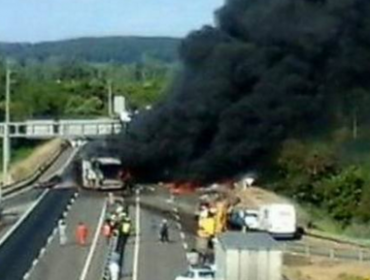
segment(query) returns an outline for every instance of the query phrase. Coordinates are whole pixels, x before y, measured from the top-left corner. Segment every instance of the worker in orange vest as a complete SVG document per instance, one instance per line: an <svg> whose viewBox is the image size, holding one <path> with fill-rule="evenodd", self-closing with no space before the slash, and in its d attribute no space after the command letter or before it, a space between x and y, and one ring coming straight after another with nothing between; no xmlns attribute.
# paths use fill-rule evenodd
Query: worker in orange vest
<svg viewBox="0 0 370 280"><path fill-rule="evenodd" d="M86 225L82 222L79 222L79 223L76 230L76 235L77 243L82 246L84 246L86 245L86 241L88 236L88 229Z"/></svg>
<svg viewBox="0 0 370 280"><path fill-rule="evenodd" d="M104 223L102 230L102 233L103 235L106 239L107 243L109 243L110 238L112 234L112 229L110 224L108 220Z"/></svg>

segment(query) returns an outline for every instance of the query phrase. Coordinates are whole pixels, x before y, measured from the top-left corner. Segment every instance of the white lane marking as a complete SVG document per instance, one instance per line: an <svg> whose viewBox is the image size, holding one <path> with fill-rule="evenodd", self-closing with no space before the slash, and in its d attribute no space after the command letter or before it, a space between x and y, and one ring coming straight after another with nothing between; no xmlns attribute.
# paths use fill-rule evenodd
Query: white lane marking
<svg viewBox="0 0 370 280"><path fill-rule="evenodd" d="M176 219L177 220L179 221L180 220L180 216L177 214L174 215Z"/></svg>
<svg viewBox="0 0 370 280"><path fill-rule="evenodd" d="M185 239L185 235L184 232L180 232L180 235L183 240Z"/></svg>
<svg viewBox="0 0 370 280"><path fill-rule="evenodd" d="M58 225L56 225L51 233L48 238L45 247L43 247L39 253L38 257L33 261L36 262L35 266L40 259L41 259L46 252L47 247L48 247L53 240L56 235L57 235L58 231ZM33 271L34 267L33 265L29 270L24 276L23 278L24 280L28 279ZM63 216L64 220L67 216L69 212L65 211L63 212ZM74 193L76 194L77 193L78 195L78 192Z"/></svg>
<svg viewBox="0 0 370 280"><path fill-rule="evenodd" d="M87 276L88 271L90 267L93 255L95 251L100 233L100 229L101 229L103 224L106 210L107 203L105 201L102 209L97 227L95 231L95 233L92 244L83 269L81 275L79 279L81 280L85 280Z"/></svg>
<svg viewBox="0 0 370 280"><path fill-rule="evenodd" d="M180 231L182 228L182 226L180 222L177 222L177 226L179 229Z"/></svg>
<svg viewBox="0 0 370 280"><path fill-rule="evenodd" d="M55 234L53 234L49 236L47 240L47 244L50 244L52 242L54 235Z"/></svg>
<svg viewBox="0 0 370 280"><path fill-rule="evenodd" d="M39 261L39 259L34 259L32 263L32 266L35 267Z"/></svg>
<svg viewBox="0 0 370 280"><path fill-rule="evenodd" d="M38 205L46 195L49 191L50 190L45 190L40 196L32 205L23 215L12 227L0 240L0 246L11 236L20 225L31 213Z"/></svg>
<svg viewBox="0 0 370 280"><path fill-rule="evenodd" d="M63 166L56 171L51 174L47 177L45 181L49 180L52 177L57 174L61 174L64 170L70 163L75 156L79 150L79 148L73 150L72 151L69 157L65 162ZM11 194L8 196L4 197L4 200L7 200L12 198L29 191L32 189L33 189L34 184L31 184L30 186L19 191L13 194ZM60 157L59 157L55 160L57 161ZM54 161L54 163L52 165L56 163Z"/></svg>
<svg viewBox="0 0 370 280"><path fill-rule="evenodd" d="M47 248L43 247L40 252L39 257L40 258L45 254L46 250L46 249Z"/></svg>
<svg viewBox="0 0 370 280"><path fill-rule="evenodd" d="M138 278L138 273L139 257L140 237L140 200L139 191L137 191L136 194L137 195L136 200L136 226L135 224L136 229L135 244L134 252L133 269L133 280L137 280Z"/></svg>
<svg viewBox="0 0 370 280"><path fill-rule="evenodd" d="M49 179L55 175L61 175L63 172L70 164L77 154L81 149L81 147L76 147L78 148L73 149L70 156L68 158L61 167L55 173L48 177L48 179Z"/></svg>
<svg viewBox="0 0 370 280"><path fill-rule="evenodd" d="M29 191L32 189L33 189L33 184L28 187L25 187L25 188L15 192L15 193L4 196L3 199L5 201L13 198Z"/></svg>
<svg viewBox="0 0 370 280"><path fill-rule="evenodd" d="M28 272L24 275L23 280L26 280L30 277L30 273Z"/></svg>
<svg viewBox="0 0 370 280"><path fill-rule="evenodd" d="M178 212L178 208L176 207L174 207L173 210L177 215Z"/></svg>
<svg viewBox="0 0 370 280"><path fill-rule="evenodd" d="M183 248L187 251L188 249L188 245L185 241L183 244Z"/></svg>
<svg viewBox="0 0 370 280"><path fill-rule="evenodd" d="M70 155L63 165L56 171L52 173L47 177L46 177L45 181L46 181L52 178L54 175L61 174L71 162L77 153L80 149L81 148L73 149ZM19 195L29 191L33 189L34 184L31 184L30 186L8 196L4 197L3 201L4 200L8 200L13 198ZM55 160L57 161L59 158L59 157ZM55 162L54 163L55 165Z"/></svg>

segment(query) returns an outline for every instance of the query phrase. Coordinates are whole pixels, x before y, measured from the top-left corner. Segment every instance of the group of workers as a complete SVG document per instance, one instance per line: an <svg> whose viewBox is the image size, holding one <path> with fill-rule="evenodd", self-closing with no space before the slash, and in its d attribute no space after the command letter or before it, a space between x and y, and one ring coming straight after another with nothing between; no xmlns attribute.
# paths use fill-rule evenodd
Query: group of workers
<svg viewBox="0 0 370 280"><path fill-rule="evenodd" d="M123 204L119 204L114 208L108 212L108 215L103 226L103 234L107 241L108 242L113 235L120 236L119 240L125 244L132 230L132 225L131 220L129 216L128 209Z"/></svg>

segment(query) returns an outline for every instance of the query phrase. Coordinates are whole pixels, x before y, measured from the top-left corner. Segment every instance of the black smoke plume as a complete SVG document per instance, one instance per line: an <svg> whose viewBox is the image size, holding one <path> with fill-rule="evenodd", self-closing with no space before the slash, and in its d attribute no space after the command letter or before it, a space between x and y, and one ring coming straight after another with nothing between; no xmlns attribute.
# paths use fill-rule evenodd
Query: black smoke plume
<svg viewBox="0 0 370 280"><path fill-rule="evenodd" d="M230 178L241 173L260 168L285 137L313 131L331 118L333 103L340 103L343 95L354 87L370 88L370 0L229 0L216 14L216 27L207 26L190 34L182 43L179 51L184 67L174 81L169 98L149 111L142 113L130 126L129 133L122 136L120 151L124 163L138 174L159 179L167 178L181 180L210 181Z"/></svg>

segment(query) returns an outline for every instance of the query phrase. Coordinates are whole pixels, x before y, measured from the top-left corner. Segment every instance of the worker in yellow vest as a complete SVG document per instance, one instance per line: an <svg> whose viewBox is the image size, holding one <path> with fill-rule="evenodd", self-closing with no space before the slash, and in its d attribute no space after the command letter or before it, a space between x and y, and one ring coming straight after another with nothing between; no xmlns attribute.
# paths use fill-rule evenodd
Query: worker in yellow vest
<svg viewBox="0 0 370 280"><path fill-rule="evenodd" d="M121 226L121 231L124 244L125 243L127 242L127 238L128 239L131 232L131 221L129 217L127 217L127 218L123 220Z"/></svg>

